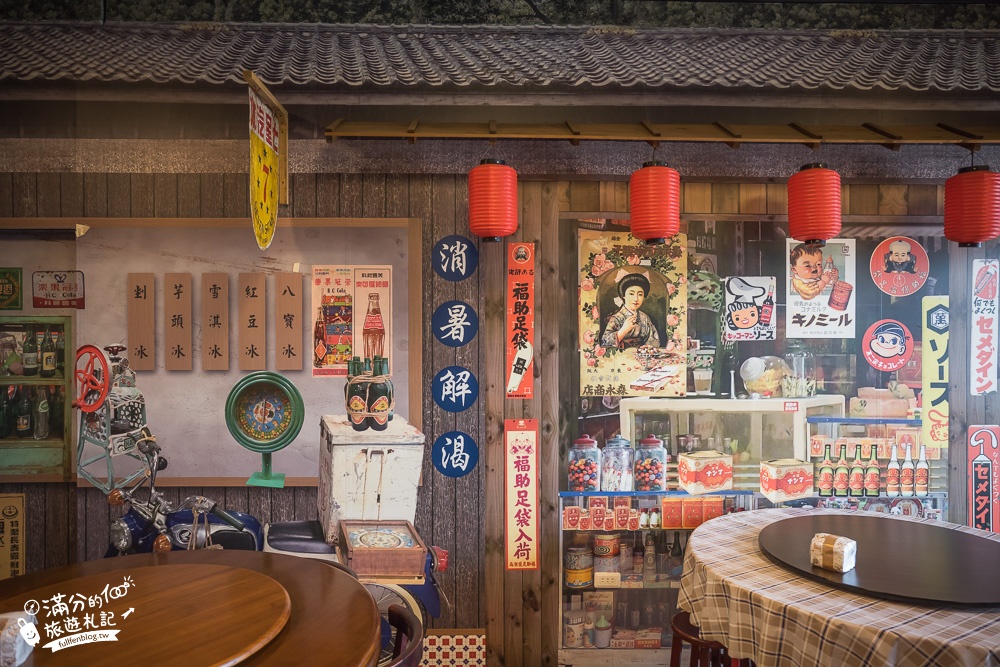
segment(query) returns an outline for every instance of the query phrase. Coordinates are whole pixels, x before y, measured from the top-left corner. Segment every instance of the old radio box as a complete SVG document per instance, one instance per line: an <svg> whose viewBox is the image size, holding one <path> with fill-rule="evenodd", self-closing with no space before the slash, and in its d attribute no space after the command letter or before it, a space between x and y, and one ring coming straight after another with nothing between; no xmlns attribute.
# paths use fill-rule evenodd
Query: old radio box
<svg viewBox="0 0 1000 667"><path fill-rule="evenodd" d="M412 523L415 517L416 501L423 459L424 435L397 414L384 431L354 431L346 415L326 415L321 418L321 438L319 463L318 510L326 541L331 544L337 543L339 524L341 520L398 520Z"/></svg>

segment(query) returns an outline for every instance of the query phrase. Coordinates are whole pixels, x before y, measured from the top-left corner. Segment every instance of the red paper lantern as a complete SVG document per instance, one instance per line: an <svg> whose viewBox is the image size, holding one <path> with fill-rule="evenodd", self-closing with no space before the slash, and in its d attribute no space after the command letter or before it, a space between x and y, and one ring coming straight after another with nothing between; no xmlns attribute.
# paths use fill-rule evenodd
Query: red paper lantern
<svg viewBox="0 0 1000 667"><path fill-rule="evenodd" d="M499 241L504 237L512 235L517 229L517 172L501 160L483 159L480 164L471 170L468 177L469 205L469 223L470 231L487 242Z"/></svg>
<svg viewBox="0 0 1000 667"><path fill-rule="evenodd" d="M679 231L680 185L680 177L678 172L659 161L651 161L643 164L642 168L632 173L629 182L630 223L632 236L643 240L650 245L663 243Z"/></svg>
<svg viewBox="0 0 1000 667"><path fill-rule="evenodd" d="M990 171L988 165L978 165L960 169L957 174L946 180L944 198L944 233L946 238L959 243L959 247L979 247L983 241L988 241L1000 237L1000 174Z"/></svg>
<svg viewBox="0 0 1000 667"><path fill-rule="evenodd" d="M789 235L793 238L808 244L823 246L826 240L836 237L841 232L841 185L839 173L829 169L822 163L806 164L788 180L787 188Z"/></svg>

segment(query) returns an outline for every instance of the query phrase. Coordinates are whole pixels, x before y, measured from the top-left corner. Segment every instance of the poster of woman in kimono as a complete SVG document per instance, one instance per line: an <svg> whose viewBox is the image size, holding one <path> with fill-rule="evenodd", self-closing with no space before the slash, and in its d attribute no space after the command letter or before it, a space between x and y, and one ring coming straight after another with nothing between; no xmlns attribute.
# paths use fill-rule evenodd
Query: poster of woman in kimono
<svg viewBox="0 0 1000 667"><path fill-rule="evenodd" d="M675 396L684 394L686 383L686 236L679 234L662 246L648 246L625 232L580 231L580 308L581 394L596 396L614 395L619 396L644 395Z"/></svg>

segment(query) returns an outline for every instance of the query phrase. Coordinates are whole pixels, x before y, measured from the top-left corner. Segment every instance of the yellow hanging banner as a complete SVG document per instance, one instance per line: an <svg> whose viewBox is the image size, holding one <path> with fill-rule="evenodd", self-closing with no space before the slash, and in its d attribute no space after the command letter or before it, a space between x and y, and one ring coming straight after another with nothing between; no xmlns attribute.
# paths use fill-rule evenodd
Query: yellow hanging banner
<svg viewBox="0 0 1000 667"><path fill-rule="evenodd" d="M934 448L943 449L948 447L949 417L948 391L949 385L949 298L945 296L929 296L922 299L922 388L921 395L922 415L922 444L926 445L929 453Z"/></svg>
<svg viewBox="0 0 1000 667"><path fill-rule="evenodd" d="M267 249L272 241L275 231L278 207L279 161L279 122L267 105L255 94L253 90L249 88L250 114L250 203L254 233L258 246L262 250Z"/></svg>

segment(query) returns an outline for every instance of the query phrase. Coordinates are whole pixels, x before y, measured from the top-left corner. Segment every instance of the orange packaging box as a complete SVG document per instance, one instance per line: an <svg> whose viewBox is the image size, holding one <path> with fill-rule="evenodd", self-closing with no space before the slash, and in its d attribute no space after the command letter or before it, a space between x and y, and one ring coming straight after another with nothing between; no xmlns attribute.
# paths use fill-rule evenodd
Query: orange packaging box
<svg viewBox="0 0 1000 667"><path fill-rule="evenodd" d="M832 448L834 442L832 437L826 435L818 434L810 437L810 457L820 457L824 455L825 449L825 445L830 444Z"/></svg>
<svg viewBox="0 0 1000 667"><path fill-rule="evenodd" d="M711 496L703 498L703 522L722 515L724 512L724 498L719 496Z"/></svg>
<svg viewBox="0 0 1000 667"><path fill-rule="evenodd" d="M766 461L762 461L760 465L760 492L770 500L773 504L813 496L813 466L811 462L805 462L795 459L774 459Z"/></svg>
<svg viewBox="0 0 1000 667"><path fill-rule="evenodd" d="M579 523L581 515L581 508L578 506L565 506L563 512L563 530L575 530L579 529Z"/></svg>
<svg viewBox="0 0 1000 667"><path fill-rule="evenodd" d="M689 453L682 453L679 458L678 469L679 485L690 494L696 495L718 491L732 489L733 479L733 456L711 451L697 451Z"/></svg>
<svg viewBox="0 0 1000 667"><path fill-rule="evenodd" d="M613 508L616 509L623 508L631 509L632 499L628 496L615 496L613 499Z"/></svg>
<svg viewBox="0 0 1000 667"><path fill-rule="evenodd" d="M593 507L590 509L591 525L596 529L602 529L605 524L605 518L607 515L607 509L600 507Z"/></svg>
<svg viewBox="0 0 1000 667"><path fill-rule="evenodd" d="M683 512L682 507L683 499L679 497L674 497L664 496L661 500L661 520L663 529L679 529L683 527Z"/></svg>
<svg viewBox="0 0 1000 667"><path fill-rule="evenodd" d="M684 498L682 504L683 517L682 522L682 528L687 529L692 529L698 527L704 521L704 499L700 498Z"/></svg>
<svg viewBox="0 0 1000 667"><path fill-rule="evenodd" d="M615 530L628 530L628 522L632 511L630 507L617 507L614 512L615 518Z"/></svg>
<svg viewBox="0 0 1000 667"><path fill-rule="evenodd" d="M590 530L592 526L591 519L590 515L588 510L582 510L579 523L580 530Z"/></svg>
<svg viewBox="0 0 1000 667"><path fill-rule="evenodd" d="M608 496L591 496L588 500L588 509L593 510L599 508L607 509L609 507L608 500Z"/></svg>
<svg viewBox="0 0 1000 667"><path fill-rule="evenodd" d="M639 649L659 649L661 645L662 628L656 627L640 628L637 632L634 641L634 648Z"/></svg>

